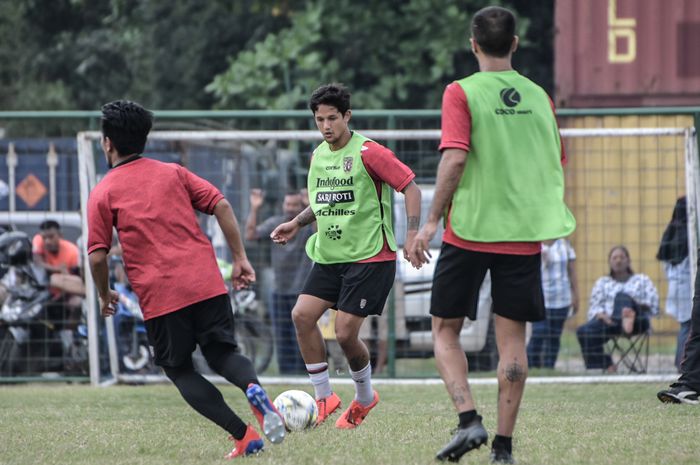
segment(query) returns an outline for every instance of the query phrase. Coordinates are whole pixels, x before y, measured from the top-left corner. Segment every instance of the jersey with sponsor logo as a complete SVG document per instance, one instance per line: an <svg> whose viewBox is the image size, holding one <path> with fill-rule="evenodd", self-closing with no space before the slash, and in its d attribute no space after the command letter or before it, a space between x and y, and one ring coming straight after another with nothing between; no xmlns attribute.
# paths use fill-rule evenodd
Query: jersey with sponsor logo
<svg viewBox="0 0 700 465"><path fill-rule="evenodd" d="M575 228L575 219L564 202L564 178L562 169L559 131L546 94L541 88L515 70L496 72L478 72L457 82L467 95L472 116L471 143L468 161L453 197L450 221L452 228L458 237L471 241L484 242L532 242L568 236Z"/></svg>
<svg viewBox="0 0 700 465"><path fill-rule="evenodd" d="M370 140L354 131L348 143L341 149L333 151L325 140L314 152L308 176L308 186L310 206L316 218L318 231L307 240L306 251L310 258L317 263L325 264L354 262L375 256L382 248L385 236L391 250L396 251L396 245L392 224L390 187L385 183L381 185L381 200L374 182L362 161L363 144Z"/></svg>

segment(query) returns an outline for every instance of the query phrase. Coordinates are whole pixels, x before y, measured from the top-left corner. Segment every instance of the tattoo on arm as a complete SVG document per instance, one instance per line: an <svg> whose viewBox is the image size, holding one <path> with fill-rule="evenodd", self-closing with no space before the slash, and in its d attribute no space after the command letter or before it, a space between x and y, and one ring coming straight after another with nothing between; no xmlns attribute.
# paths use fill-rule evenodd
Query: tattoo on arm
<svg viewBox="0 0 700 465"><path fill-rule="evenodd" d="M316 218L310 206L309 206L296 217L296 221L299 226L303 227L314 222Z"/></svg>
<svg viewBox="0 0 700 465"><path fill-rule="evenodd" d="M420 218L416 216L409 216L407 219L407 229L410 230L419 230Z"/></svg>

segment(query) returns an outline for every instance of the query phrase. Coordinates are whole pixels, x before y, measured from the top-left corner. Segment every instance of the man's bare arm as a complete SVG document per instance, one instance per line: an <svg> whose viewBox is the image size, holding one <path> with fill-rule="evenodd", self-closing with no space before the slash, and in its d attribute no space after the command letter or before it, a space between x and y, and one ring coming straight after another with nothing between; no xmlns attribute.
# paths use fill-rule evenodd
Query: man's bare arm
<svg viewBox="0 0 700 465"><path fill-rule="evenodd" d="M443 153L438 168L435 190L430 210L428 215L427 222L437 223L442 216L458 185L465 167L467 158L467 152L459 149L446 149Z"/></svg>
<svg viewBox="0 0 700 465"><path fill-rule="evenodd" d="M299 227L303 227L312 223L316 221L316 218L313 211L310 206L309 206L296 216L295 220Z"/></svg>

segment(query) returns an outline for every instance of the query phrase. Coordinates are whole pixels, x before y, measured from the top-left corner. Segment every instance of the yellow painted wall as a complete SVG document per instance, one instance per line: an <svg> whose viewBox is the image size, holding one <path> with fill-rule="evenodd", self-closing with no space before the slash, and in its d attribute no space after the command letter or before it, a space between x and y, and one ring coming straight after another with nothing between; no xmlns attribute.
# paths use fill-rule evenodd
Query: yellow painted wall
<svg viewBox="0 0 700 465"><path fill-rule="evenodd" d="M563 138L569 161L565 169L567 185L566 199L577 220L577 230L571 238L577 255L577 268L581 310L571 325L579 325L585 322L590 292L596 279L608 272L607 255L613 245L622 244L629 249L634 271L649 275L659 289L662 318L651 322L655 332L677 332L678 325L674 319L664 314L667 285L661 265L655 258L661 236L671 216L676 199L685 194L685 149L683 136ZM569 117L560 119L561 128L588 128L689 127L693 125L692 116L635 116Z"/></svg>

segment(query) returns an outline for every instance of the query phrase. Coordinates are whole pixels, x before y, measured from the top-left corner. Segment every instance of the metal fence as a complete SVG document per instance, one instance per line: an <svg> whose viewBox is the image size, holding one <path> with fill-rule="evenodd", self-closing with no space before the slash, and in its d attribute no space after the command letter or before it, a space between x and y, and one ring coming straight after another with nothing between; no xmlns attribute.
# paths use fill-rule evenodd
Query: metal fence
<svg viewBox="0 0 700 465"><path fill-rule="evenodd" d="M556 373L580 373L584 368L574 330L585 322L587 298L594 280L605 272L607 248L620 242L630 246L635 268L651 276L664 303L666 288L661 266L654 258L655 248L671 212L675 198L685 193L685 149L681 137L672 141L658 137L652 140L631 138L612 143L599 140L566 141L570 162L567 172L567 200L578 218L579 229L572 239L577 253L581 310L565 327ZM0 140L0 181L7 183L6 196L0 183L0 222L34 235L41 218L56 219L66 227L66 238L76 242L81 230L71 229L80 208L75 132L98 128L98 112L0 112L0 124L4 129L4 138ZM279 212L286 192L304 187L309 156L316 142L297 140L284 143L254 140L242 142L150 141L148 155L163 160L181 163L218 186L234 206L241 226L250 212L249 195L251 188L263 189L266 198L260 213L261 220ZM429 341L429 318L414 315L425 310L430 271L407 279L406 270L391 299L386 320L369 320L366 335L375 360L385 352L388 360L384 373L390 376L436 376ZM270 112L156 112L156 130L314 130L313 122L308 111ZM560 111L561 127L689 127L700 122L700 109L645 109ZM439 111L354 111L353 126L359 129L439 129ZM418 183L429 191L439 159L434 138L415 140L392 140L382 141L416 172ZM649 372L666 373L674 372L673 360L677 322L664 315L663 304L660 318L652 321L653 334L649 340ZM251 241L245 245L261 279L258 288L258 310L266 322L273 284L269 241ZM4 380L44 379L87 374L72 364L71 371L66 370L60 336L46 339L43 351L51 350L61 362L37 367L21 367ZM496 359L490 332L483 349L469 353L472 370L493 370ZM203 217L201 226L210 234L222 259L229 258L212 222ZM103 376L108 375L106 326L100 326ZM107 170L96 146L95 150L98 174ZM279 366L274 356L264 374L276 374ZM423 334L412 343L405 334ZM72 344L84 343L77 331ZM394 206L400 209L400 194Z"/></svg>

